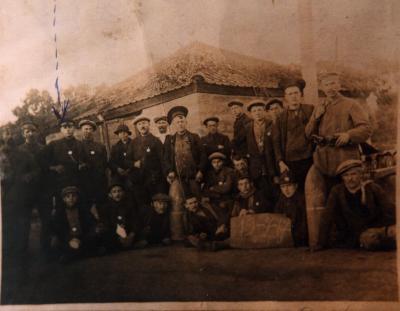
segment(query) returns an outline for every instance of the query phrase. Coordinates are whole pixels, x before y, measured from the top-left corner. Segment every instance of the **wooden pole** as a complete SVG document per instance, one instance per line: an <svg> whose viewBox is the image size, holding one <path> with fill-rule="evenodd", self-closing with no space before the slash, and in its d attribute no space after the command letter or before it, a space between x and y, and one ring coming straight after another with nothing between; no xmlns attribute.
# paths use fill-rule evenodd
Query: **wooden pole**
<svg viewBox="0 0 400 311"><path fill-rule="evenodd" d="M316 105L318 102L318 90L317 75L316 60L314 51L313 32L312 7L312 0L297 0L298 8L299 32L300 42L301 64L302 75L307 85L304 91L304 99L305 103Z"/></svg>

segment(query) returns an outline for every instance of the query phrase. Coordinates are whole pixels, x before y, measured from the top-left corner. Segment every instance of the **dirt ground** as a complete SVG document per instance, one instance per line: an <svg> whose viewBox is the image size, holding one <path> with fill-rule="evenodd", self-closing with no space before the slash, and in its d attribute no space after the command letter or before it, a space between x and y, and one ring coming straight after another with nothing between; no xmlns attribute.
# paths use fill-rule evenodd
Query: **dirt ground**
<svg viewBox="0 0 400 311"><path fill-rule="evenodd" d="M206 301L295 300L397 300L396 261L396 252L375 253L353 250L329 250L313 253L303 249L224 250L217 252L202 252L179 245L168 247L157 247L130 251L94 258L88 258L68 264L53 263L45 264L34 249L31 257L33 261L29 276L15 301L7 303L22 304L69 303L75 302L190 301Z"/></svg>

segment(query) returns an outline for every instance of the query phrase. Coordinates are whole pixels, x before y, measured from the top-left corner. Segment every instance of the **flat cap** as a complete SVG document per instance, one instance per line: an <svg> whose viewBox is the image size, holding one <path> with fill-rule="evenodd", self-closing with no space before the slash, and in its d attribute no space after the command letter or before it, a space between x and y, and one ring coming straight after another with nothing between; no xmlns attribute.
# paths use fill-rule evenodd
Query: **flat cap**
<svg viewBox="0 0 400 311"><path fill-rule="evenodd" d="M272 105L277 104L282 108L283 108L283 104L282 100L275 98L270 100L269 100L265 106L265 107L266 110L270 110Z"/></svg>
<svg viewBox="0 0 400 311"><path fill-rule="evenodd" d="M92 127L94 131L95 129L96 131L97 127L96 123L90 120L86 119L85 120L81 120L79 123L78 127L80 128L85 125L93 126Z"/></svg>
<svg viewBox="0 0 400 311"><path fill-rule="evenodd" d="M36 125L33 121L29 120L24 121L21 125L21 129L26 129L37 130L38 128L37 123Z"/></svg>
<svg viewBox="0 0 400 311"><path fill-rule="evenodd" d="M247 110L250 112L251 111L253 107L257 107L261 106L261 107L265 108L265 103L260 101L258 101L251 103L247 108Z"/></svg>
<svg viewBox="0 0 400 311"><path fill-rule="evenodd" d="M170 125L171 124L173 119L178 116L182 116L186 117L188 113L188 109L186 107L182 106L175 106L168 111L167 116L167 121Z"/></svg>
<svg viewBox="0 0 400 311"><path fill-rule="evenodd" d="M339 176L351 169L354 168L359 167L357 168L362 168L362 162L361 160L353 159L349 159L351 160L346 160L341 163L337 168L336 173L337 176Z"/></svg>
<svg viewBox="0 0 400 311"><path fill-rule="evenodd" d="M210 154L208 158L210 161L214 159L218 159L225 160L226 158L226 157L223 153L219 152L215 152L211 154Z"/></svg>
<svg viewBox="0 0 400 311"><path fill-rule="evenodd" d="M304 79L293 79L289 80L286 80L281 82L280 85L284 92L287 88L292 87L298 87L301 92L303 91L306 85L306 83Z"/></svg>
<svg viewBox="0 0 400 311"><path fill-rule="evenodd" d="M209 121L213 121L218 123L220 121L218 117L213 116L211 117L206 118L203 122L204 125L206 126Z"/></svg>
<svg viewBox="0 0 400 311"><path fill-rule="evenodd" d="M142 116L140 116L134 120L133 123L135 126L138 122L142 121L145 121L150 122L150 119L148 117Z"/></svg>
<svg viewBox="0 0 400 311"><path fill-rule="evenodd" d="M156 123L160 121L167 121L167 117L165 116L158 116L160 117L156 117L153 119L154 123Z"/></svg>
<svg viewBox="0 0 400 311"><path fill-rule="evenodd" d="M110 180L110 181L108 185L108 191L109 191L114 187L118 186L122 188L123 189L125 189L125 186L122 180L120 179L122 178L114 177Z"/></svg>
<svg viewBox="0 0 400 311"><path fill-rule="evenodd" d="M114 134L118 135L121 132L125 132L129 134L127 135L131 135L132 134L127 125L123 124L120 124L114 132Z"/></svg>
<svg viewBox="0 0 400 311"><path fill-rule="evenodd" d="M242 107L245 105L241 102L236 100L232 101L231 100L228 104L228 107L237 106Z"/></svg>
<svg viewBox="0 0 400 311"><path fill-rule="evenodd" d="M286 171L280 175L279 178L279 185L290 184L296 183L295 177L291 171Z"/></svg>
<svg viewBox="0 0 400 311"><path fill-rule="evenodd" d="M156 194L152 196L152 201L162 201L167 202L171 201L170 197L167 194L163 193L156 193Z"/></svg>
<svg viewBox="0 0 400 311"><path fill-rule="evenodd" d="M64 118L59 121L59 125L62 127L69 126L75 126L75 124L74 120L73 120L69 118Z"/></svg>
<svg viewBox="0 0 400 311"><path fill-rule="evenodd" d="M79 193L79 189L75 186L66 186L68 187L64 187L61 192L61 196L63 197L70 193L74 193L78 194Z"/></svg>
<svg viewBox="0 0 400 311"><path fill-rule="evenodd" d="M318 75L318 80L321 81L325 79L333 77L337 77L337 78L339 77L339 73L332 71L321 71Z"/></svg>

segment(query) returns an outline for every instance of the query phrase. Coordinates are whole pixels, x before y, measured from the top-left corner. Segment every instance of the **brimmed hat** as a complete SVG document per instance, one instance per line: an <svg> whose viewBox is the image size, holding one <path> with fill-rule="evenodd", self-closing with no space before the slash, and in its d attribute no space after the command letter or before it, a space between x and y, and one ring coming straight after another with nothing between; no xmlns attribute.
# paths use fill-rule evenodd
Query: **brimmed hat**
<svg viewBox="0 0 400 311"><path fill-rule="evenodd" d="M78 125L79 128L82 128L82 126L87 125L91 126L94 129L92 130L96 130L97 128L97 127L96 123L90 120L86 119L81 121L80 121Z"/></svg>
<svg viewBox="0 0 400 311"><path fill-rule="evenodd" d="M274 98L267 102L266 106L265 104L265 109L268 110L270 110L272 105L277 104L282 108L283 108L283 104L282 100Z"/></svg>
<svg viewBox="0 0 400 311"><path fill-rule="evenodd" d="M175 106L168 111L167 116L167 121L170 125L171 124L173 119L177 116L182 116L186 117L188 113L188 109L186 107L182 106Z"/></svg>
<svg viewBox="0 0 400 311"><path fill-rule="evenodd" d="M294 175L290 172L292 171L286 171L280 175L279 180L279 185L290 184L298 183L296 182Z"/></svg>
<svg viewBox="0 0 400 311"><path fill-rule="evenodd" d="M170 197L166 194L164 193L158 193L152 196L152 201L160 201L167 202L171 201Z"/></svg>
<svg viewBox="0 0 400 311"><path fill-rule="evenodd" d="M145 121L150 122L150 119L148 117L143 116L136 118L133 122L134 126L135 125L139 122L141 121Z"/></svg>
<svg viewBox="0 0 400 311"><path fill-rule="evenodd" d="M206 127L208 125L206 124L210 121L213 121L218 123L220 121L218 117L212 116L214 117L209 117L204 120L203 123Z"/></svg>
<svg viewBox="0 0 400 311"><path fill-rule="evenodd" d="M154 123L156 123L160 121L167 121L167 117L165 116L160 116L158 117L157 117L153 119Z"/></svg>
<svg viewBox="0 0 400 311"><path fill-rule="evenodd" d="M242 102L235 100L233 101L232 101L228 103L228 107L236 106L243 107L244 105Z"/></svg>
<svg viewBox="0 0 400 311"><path fill-rule="evenodd" d="M280 85L284 92L287 88L292 87L298 87L301 92L303 92L304 88L305 88L306 84L305 80L301 79L294 79L290 80L286 80L281 82Z"/></svg>
<svg viewBox="0 0 400 311"><path fill-rule="evenodd" d="M219 152L215 152L211 154L210 154L208 158L210 161L214 159L217 159L226 160L226 156L223 153Z"/></svg>
<svg viewBox="0 0 400 311"><path fill-rule="evenodd" d="M114 132L114 134L118 135L121 132L125 132L129 134L127 135L131 135L132 134L127 125L123 124L120 124Z"/></svg>
<svg viewBox="0 0 400 311"><path fill-rule="evenodd" d="M344 161L337 167L336 174L338 176L339 176L351 169L356 167L361 168L362 168L362 162L361 160L351 159L349 160Z"/></svg>
<svg viewBox="0 0 400 311"><path fill-rule="evenodd" d="M63 197L70 193L74 193L78 194L79 193L79 189L75 186L66 186L68 187L64 187L61 192L61 197Z"/></svg>
<svg viewBox="0 0 400 311"><path fill-rule="evenodd" d="M331 77L339 77L339 73L332 71L323 71L318 74L318 81L320 82L325 79Z"/></svg>
<svg viewBox="0 0 400 311"><path fill-rule="evenodd" d="M257 106L265 107L265 103L263 102L257 101L252 103L247 107L248 112L249 111L250 112L253 107L259 107Z"/></svg>
<svg viewBox="0 0 400 311"><path fill-rule="evenodd" d="M21 129L23 130L25 129L38 130L38 126L32 121L31 120L28 120L24 121L21 125Z"/></svg>

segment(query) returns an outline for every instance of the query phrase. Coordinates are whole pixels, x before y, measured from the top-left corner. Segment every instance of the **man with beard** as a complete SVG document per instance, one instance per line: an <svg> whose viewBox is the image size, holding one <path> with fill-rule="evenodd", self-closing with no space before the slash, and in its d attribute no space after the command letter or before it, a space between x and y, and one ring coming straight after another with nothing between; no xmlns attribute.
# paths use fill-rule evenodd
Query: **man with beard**
<svg viewBox="0 0 400 311"><path fill-rule="evenodd" d="M289 81L285 83L283 87L286 105L286 108L278 115L273 128L273 142L276 161L281 174L286 171L290 170L296 180L299 184L300 191L304 191L304 184L307 173L312 164L312 147L311 140L306 137L305 132L305 128L310 118L313 111L313 106L302 103L303 90L306 84L303 79L298 81Z"/></svg>
<svg viewBox="0 0 400 311"><path fill-rule="evenodd" d="M234 132L233 136L232 145L234 155L242 155L242 156L247 154L245 137L246 137L245 127L251 122L251 119L244 113L243 108L244 104L239 101L230 101L228 105L235 119L233 127Z"/></svg>
<svg viewBox="0 0 400 311"><path fill-rule="evenodd" d="M84 194L84 198L87 202L86 205L97 209L101 203L102 204L106 197L107 183L106 171L107 165L107 154L105 146L102 144L94 141L93 135L97 128L97 124L89 120L83 120L79 122L79 127L82 133L82 142L86 158L87 158L87 165L81 173L83 186L82 193Z"/></svg>
<svg viewBox="0 0 400 311"><path fill-rule="evenodd" d="M150 204L151 198L154 195L158 193L167 193L167 185L163 176L162 166L163 154L163 147L160 139L150 133L150 119L144 116L141 116L134 120L134 125L138 131L139 135L132 140L133 152L133 163L134 163L131 180L134 186L134 193L137 203L141 208Z"/></svg>
<svg viewBox="0 0 400 311"><path fill-rule="evenodd" d="M157 127L159 132L157 136L163 144L165 141L166 137L168 134L168 126L167 117L165 116L161 116L153 119L153 120Z"/></svg>

